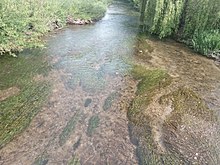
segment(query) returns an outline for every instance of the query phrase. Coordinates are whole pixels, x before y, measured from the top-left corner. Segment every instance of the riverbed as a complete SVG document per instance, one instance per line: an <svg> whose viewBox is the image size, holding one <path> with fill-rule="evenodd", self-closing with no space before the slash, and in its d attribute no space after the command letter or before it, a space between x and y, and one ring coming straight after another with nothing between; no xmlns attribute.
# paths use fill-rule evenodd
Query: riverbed
<svg viewBox="0 0 220 165"><path fill-rule="evenodd" d="M1 122L0 165L39 165L82 164L88 165L119 164L130 165L151 163L152 164L219 164L220 146L218 117L220 116L220 70L214 61L197 54L183 45L171 40L161 41L151 37L139 37L138 32L138 14L129 6L121 2L114 2L108 9L105 17L94 25L78 26L72 26L50 34L46 39L46 48L42 50L36 49L22 51L17 59L5 57L0 59L1 70L0 77L0 94ZM138 106L138 111L129 116L130 111ZM139 87L147 89L147 91L141 91ZM137 71L141 67L141 74Z"/></svg>

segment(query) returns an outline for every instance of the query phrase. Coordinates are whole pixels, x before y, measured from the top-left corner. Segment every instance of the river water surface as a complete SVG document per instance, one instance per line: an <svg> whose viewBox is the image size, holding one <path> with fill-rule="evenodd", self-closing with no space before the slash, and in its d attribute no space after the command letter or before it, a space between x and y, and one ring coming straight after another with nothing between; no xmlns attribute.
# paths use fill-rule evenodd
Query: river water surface
<svg viewBox="0 0 220 165"><path fill-rule="evenodd" d="M137 164L135 153L135 147L130 141L127 125L128 121L126 115L126 111L123 111L123 107L116 107L114 104L121 95L120 91L127 88L126 81L126 76L129 66L125 61L132 56L136 37L138 16L131 13L131 9L122 3L117 2L109 7L105 17L94 25L69 27L48 38L48 48L41 54L46 54L50 65L52 65L52 69L47 76L37 75L34 78L35 81L42 81L46 79L52 83L52 91L46 104L23 133L8 144L0 151L1 158L0 163L6 165L51 164L67 164L75 161L80 160L81 164Z"/></svg>
<svg viewBox="0 0 220 165"><path fill-rule="evenodd" d="M173 41L159 41L155 39L145 38L138 43L138 15L126 4L119 2L115 2L108 9L105 17L94 25L69 27L52 34L47 39L47 48L42 50L23 51L18 59L0 58L0 110L0 121L5 123L0 125L0 165L56 165L65 164L102 165L106 164L117 165L157 164L208 164L215 165L220 164L220 128L215 117L211 118L214 112L219 118L220 110L220 70L213 61L200 56L180 44ZM144 79L146 86L142 87L150 90L142 92L138 97L137 85L141 80L135 81L129 73L137 65L142 65L141 73L150 80ZM159 83L155 84L163 72L168 73L171 83L163 88L160 87L166 79L162 79ZM137 107L140 113L133 116L134 120L128 119L127 112L131 106ZM146 100L147 103L133 100ZM131 64L135 61L135 65Z"/></svg>

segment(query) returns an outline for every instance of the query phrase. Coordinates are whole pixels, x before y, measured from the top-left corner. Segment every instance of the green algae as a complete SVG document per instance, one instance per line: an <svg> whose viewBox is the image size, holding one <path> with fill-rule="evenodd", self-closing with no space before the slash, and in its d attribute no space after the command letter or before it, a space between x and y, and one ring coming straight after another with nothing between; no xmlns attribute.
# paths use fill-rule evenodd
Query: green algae
<svg viewBox="0 0 220 165"><path fill-rule="evenodd" d="M74 143L72 149L73 147L73 151L74 151L80 146L82 137L81 137L76 141L78 142Z"/></svg>
<svg viewBox="0 0 220 165"><path fill-rule="evenodd" d="M171 78L165 71L158 69L152 70L148 70L142 66L140 65L135 65L132 70L131 73L134 79L139 80L141 81L138 84L137 95L141 95L145 93L149 93L154 91L155 89L159 89L169 85L171 82Z"/></svg>
<svg viewBox="0 0 220 165"><path fill-rule="evenodd" d="M59 137L59 142L60 146L64 145L65 143L71 135L75 129L76 125L78 122L80 115L79 111L78 113L73 116L67 123Z"/></svg>
<svg viewBox="0 0 220 165"><path fill-rule="evenodd" d="M49 64L44 60L44 56L38 51L33 51L33 55L29 55L29 51L26 51L17 58L5 57L0 57L0 79L1 81L0 86L0 90L6 90L11 87L17 87L20 91L17 95L8 97L8 98L0 102L0 138L0 148L1 148L18 134L22 132L29 124L33 118L40 110L44 103L46 102L50 92L51 87L49 82L45 81L39 81L41 82L34 81L34 76L39 75L46 75L50 69Z"/></svg>
<svg viewBox="0 0 220 165"><path fill-rule="evenodd" d="M94 115L96 116L92 116L89 120L89 123L87 129L87 135L91 137L94 133L96 128L99 126L100 118L99 119L98 115Z"/></svg>

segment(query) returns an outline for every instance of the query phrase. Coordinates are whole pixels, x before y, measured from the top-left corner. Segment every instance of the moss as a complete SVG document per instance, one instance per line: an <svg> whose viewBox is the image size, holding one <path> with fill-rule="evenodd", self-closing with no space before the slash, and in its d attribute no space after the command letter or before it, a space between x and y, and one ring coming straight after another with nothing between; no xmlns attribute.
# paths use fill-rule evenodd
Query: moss
<svg viewBox="0 0 220 165"><path fill-rule="evenodd" d="M92 136L96 128L98 127L100 119L99 118L96 114L95 116L92 116L89 120L89 124L87 130L87 134L88 136Z"/></svg>
<svg viewBox="0 0 220 165"><path fill-rule="evenodd" d="M78 113L74 115L67 123L59 137L59 143L61 147L64 143L65 145L65 143L71 135L74 130L77 123L79 119L79 115L81 114Z"/></svg>

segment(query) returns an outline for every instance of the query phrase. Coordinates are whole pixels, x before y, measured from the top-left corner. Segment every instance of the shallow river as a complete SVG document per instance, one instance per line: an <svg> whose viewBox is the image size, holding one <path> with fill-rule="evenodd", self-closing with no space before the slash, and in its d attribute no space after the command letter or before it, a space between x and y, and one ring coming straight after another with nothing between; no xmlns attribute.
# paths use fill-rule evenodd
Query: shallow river
<svg viewBox="0 0 220 165"><path fill-rule="evenodd" d="M47 76L37 75L34 77L34 81L42 81L46 80L52 83L52 92L49 96L49 99L27 129L0 151L1 158L0 163L5 165L42 164L68 164L68 162L80 160L81 164L137 164L135 153L135 147L130 141L127 125L128 121L126 116L126 112L122 110L114 104L120 96L119 91L127 87L124 77L130 67L127 63L128 59L133 55L137 29L136 25L138 20L137 14L131 12L131 9L122 3L116 3L110 6L104 18L100 21L93 25L83 26L75 26L66 28L57 34L52 35L48 40L48 48L40 54L47 54L47 59L52 68Z"/></svg>
<svg viewBox="0 0 220 165"><path fill-rule="evenodd" d="M220 164L220 128L218 123L204 117L206 113L211 116L210 108L220 117L220 70L212 60L201 57L182 45L173 41L168 40L165 42L150 38L143 38L139 44L137 35L138 31L138 15L128 6L120 2L116 2L108 8L104 18L93 25L79 26L72 26L53 33L46 38L47 48L40 50L27 50L21 53L18 59L13 59L6 57L0 59L0 119L1 123L0 128L0 165L52 165L69 164L102 165L106 164L117 165L156 164ZM172 79L171 84L163 88L159 87L163 80L157 84L153 94L146 93L143 97L152 97L148 107L140 106L141 112L136 123L129 121L126 113L135 96L138 81L134 80L130 75L134 63L142 65L145 69L166 71ZM156 73L162 72L151 72L157 78ZM170 115L175 120L168 120ZM180 107L180 112L174 109ZM181 121L177 124L175 118ZM155 79L149 76L148 79Z"/></svg>

